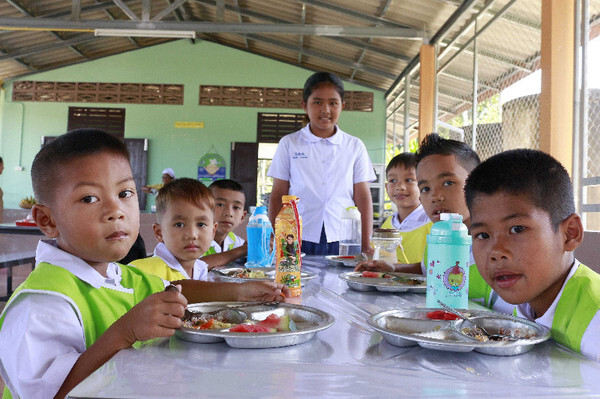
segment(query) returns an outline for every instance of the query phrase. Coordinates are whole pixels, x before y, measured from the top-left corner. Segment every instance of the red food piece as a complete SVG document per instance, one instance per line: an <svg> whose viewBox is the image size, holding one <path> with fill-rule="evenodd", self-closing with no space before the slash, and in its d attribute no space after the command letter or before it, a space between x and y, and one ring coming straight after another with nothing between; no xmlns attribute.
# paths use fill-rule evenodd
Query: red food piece
<svg viewBox="0 0 600 399"><path fill-rule="evenodd" d="M256 324L262 326L268 327L269 328L273 328L277 329L280 325L281 321L281 318L275 314L271 314L265 319Z"/></svg>
<svg viewBox="0 0 600 399"><path fill-rule="evenodd" d="M275 328L271 328L266 326L258 325L244 324L240 324L236 326L229 329L230 332L237 332L264 333L275 332L276 330Z"/></svg>
<svg viewBox="0 0 600 399"><path fill-rule="evenodd" d="M459 318L459 317L449 312L444 311L440 310L435 310L437 311L428 312L427 314L427 318L431 319L444 320L454 320Z"/></svg>
<svg viewBox="0 0 600 399"><path fill-rule="evenodd" d="M212 317L211 319L200 326L200 329L210 329L214 323L214 319Z"/></svg>
<svg viewBox="0 0 600 399"><path fill-rule="evenodd" d="M355 259L355 256L339 256L336 258L341 259Z"/></svg>
<svg viewBox="0 0 600 399"><path fill-rule="evenodd" d="M363 271L361 275L361 277L374 278L380 278L384 277L384 274L379 272L367 271Z"/></svg>

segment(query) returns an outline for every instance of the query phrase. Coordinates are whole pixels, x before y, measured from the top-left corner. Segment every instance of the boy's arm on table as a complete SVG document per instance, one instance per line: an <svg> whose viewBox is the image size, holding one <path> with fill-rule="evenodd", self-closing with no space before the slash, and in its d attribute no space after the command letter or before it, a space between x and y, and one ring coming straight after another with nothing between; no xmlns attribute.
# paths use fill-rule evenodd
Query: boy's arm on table
<svg viewBox="0 0 600 399"><path fill-rule="evenodd" d="M143 341L159 337L168 337L174 334L175 330L182 325L182 319L187 303L185 298L180 292L161 292L149 296L126 313L114 323L84 352L78 358L55 397L64 398L73 388L106 362L120 350L131 346L137 341Z"/></svg>
<svg viewBox="0 0 600 399"><path fill-rule="evenodd" d="M273 182L272 191L269 197L268 216L270 221L274 228L275 224L275 219L282 207L282 196L289 194L289 187L290 189L289 181L273 178Z"/></svg>
<svg viewBox="0 0 600 399"><path fill-rule="evenodd" d="M384 261L378 260L369 260L367 261L363 261L358 263L354 270L357 271L362 271L366 270L371 271L394 272L410 273L417 274L422 274L421 263L403 264L391 264Z"/></svg>
<svg viewBox="0 0 600 399"><path fill-rule="evenodd" d="M208 264L208 269L210 270L214 268L214 267L227 265L229 263L234 261L239 258L247 255L247 241L242 246L226 251L219 253L202 256L201 260Z"/></svg>
<svg viewBox="0 0 600 399"><path fill-rule="evenodd" d="M180 280L171 283L182 286L182 293L187 299L189 303L208 302L221 301L225 302L236 301L282 301L291 294L288 287L274 282L262 281L240 283L218 282L213 282L193 280Z"/></svg>
<svg viewBox="0 0 600 399"><path fill-rule="evenodd" d="M361 215L362 237L362 251L368 255L372 255L374 251L370 244L370 239L373 232L373 206L369 183L370 182L360 182L353 185L354 193L354 197L353 199Z"/></svg>

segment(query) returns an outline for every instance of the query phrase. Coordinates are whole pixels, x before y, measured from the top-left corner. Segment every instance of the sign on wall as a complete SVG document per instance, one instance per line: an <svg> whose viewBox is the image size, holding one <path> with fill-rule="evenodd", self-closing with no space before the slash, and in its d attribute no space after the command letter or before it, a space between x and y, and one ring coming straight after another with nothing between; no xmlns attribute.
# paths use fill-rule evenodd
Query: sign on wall
<svg viewBox="0 0 600 399"><path fill-rule="evenodd" d="M202 181L211 182L217 180L226 178L226 163L223 157L217 153L215 148L212 145L207 153L201 157L198 163L198 180Z"/></svg>

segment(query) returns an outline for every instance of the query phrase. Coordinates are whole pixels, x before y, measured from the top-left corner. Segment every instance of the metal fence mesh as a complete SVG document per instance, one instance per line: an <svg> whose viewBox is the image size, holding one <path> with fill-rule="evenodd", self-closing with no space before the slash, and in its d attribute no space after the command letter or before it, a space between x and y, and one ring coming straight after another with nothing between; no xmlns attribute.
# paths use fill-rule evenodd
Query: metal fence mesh
<svg viewBox="0 0 600 399"><path fill-rule="evenodd" d="M600 23L599 19L600 11L600 0L590 0L582 5L582 36L587 36L587 42L581 39L582 55L586 58L587 70L580 70L582 80L578 88L584 88L584 92L580 92L579 113L580 121L579 132L581 143L579 157L581 161L580 181L576 183L581 189L578 207L583 218L585 230L600 230L600 81L596 76L600 62Z"/></svg>

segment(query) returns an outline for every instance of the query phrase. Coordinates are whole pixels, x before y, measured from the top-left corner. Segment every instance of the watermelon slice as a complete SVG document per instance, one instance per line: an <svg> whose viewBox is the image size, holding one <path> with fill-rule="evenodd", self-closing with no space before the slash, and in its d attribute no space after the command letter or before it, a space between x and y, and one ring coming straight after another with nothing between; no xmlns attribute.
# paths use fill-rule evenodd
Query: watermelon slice
<svg viewBox="0 0 600 399"><path fill-rule="evenodd" d="M361 275L361 277L374 278L390 278L393 277L384 273L379 272L367 271L363 271Z"/></svg>
<svg viewBox="0 0 600 399"><path fill-rule="evenodd" d="M260 322L256 325L269 327L274 328L278 331L298 331L294 321L288 316L284 315L280 317L275 314L271 314L264 320Z"/></svg>
<svg viewBox="0 0 600 399"><path fill-rule="evenodd" d="M278 331L274 328L269 327L265 326L248 324L240 324L236 326L229 329L230 332L234 332L255 333L266 333L274 332Z"/></svg>

